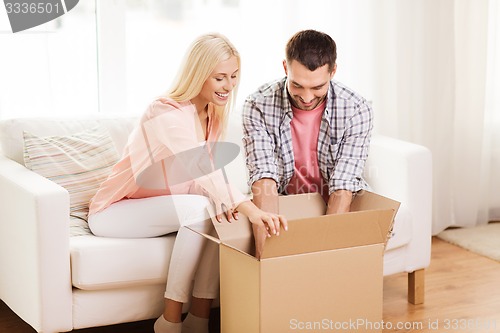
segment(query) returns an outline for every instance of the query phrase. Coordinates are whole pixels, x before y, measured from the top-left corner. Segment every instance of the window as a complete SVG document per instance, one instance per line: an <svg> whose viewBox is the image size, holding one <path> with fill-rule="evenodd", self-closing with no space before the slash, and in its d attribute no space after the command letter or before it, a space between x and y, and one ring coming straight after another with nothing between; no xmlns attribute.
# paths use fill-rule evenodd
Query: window
<svg viewBox="0 0 500 333"><path fill-rule="evenodd" d="M101 42L101 57L110 56L109 65L107 75L100 70L102 87L109 87L101 96L102 112L126 112L134 114L142 113L151 100L169 88L189 44L200 34L215 31L226 35L236 46L242 56L241 84L239 89L237 103L241 105L245 97L264 83L284 76L282 63L286 41L299 29L313 28L330 34L338 44L338 67L336 78L363 94L366 98L371 99L371 58L366 57L371 47L370 11L372 7L370 1L362 0L349 1L333 0L159 0L152 1L122 0L118 1L100 1L99 6L104 14L99 21L102 35L110 38Z"/></svg>
<svg viewBox="0 0 500 333"><path fill-rule="evenodd" d="M290 36L300 29L313 28L330 34L338 44L338 66L336 78L371 99L372 69L371 57L367 57L372 47L370 25L372 5L370 0L174 0L81 0L73 10L55 20L31 29L13 34L5 11L0 6L0 118L34 116L69 116L90 114L98 112L114 114L141 114L151 100L168 89L190 42L200 34L214 31L223 33L235 44L242 56L241 82L237 102L240 106L245 97L265 82L285 76L282 66L285 45Z"/></svg>
<svg viewBox="0 0 500 333"><path fill-rule="evenodd" d="M80 2L75 8L66 14L54 20L34 28L13 34L11 30L6 11L0 6L0 118L24 117L33 116L62 116L97 112L98 99L95 6L93 1L86 0Z"/></svg>

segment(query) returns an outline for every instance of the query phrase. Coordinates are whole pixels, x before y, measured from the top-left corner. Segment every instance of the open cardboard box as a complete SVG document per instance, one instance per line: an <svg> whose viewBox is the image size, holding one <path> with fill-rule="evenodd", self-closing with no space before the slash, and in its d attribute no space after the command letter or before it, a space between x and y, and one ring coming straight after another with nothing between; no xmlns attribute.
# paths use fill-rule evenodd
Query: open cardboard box
<svg viewBox="0 0 500 333"><path fill-rule="evenodd" d="M299 331L318 332L338 331L343 332L382 332L383 274L383 253L390 234L399 203L370 192L362 191L354 197L350 213L324 216L326 208L322 198L318 193L283 196L279 200L280 213L286 216L289 222L289 231L280 231L280 236L267 238L261 260L254 257L254 242L250 222L240 214L240 219L233 223L212 221L218 236L203 232L194 225L191 229L220 244L221 333L275 333Z"/></svg>

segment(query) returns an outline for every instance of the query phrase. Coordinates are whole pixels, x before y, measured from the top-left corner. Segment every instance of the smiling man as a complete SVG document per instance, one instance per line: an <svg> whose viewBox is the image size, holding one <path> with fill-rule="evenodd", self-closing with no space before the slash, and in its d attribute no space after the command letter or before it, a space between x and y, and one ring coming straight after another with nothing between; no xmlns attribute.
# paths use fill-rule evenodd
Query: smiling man
<svg viewBox="0 0 500 333"><path fill-rule="evenodd" d="M322 195L327 205L327 214L349 212L353 195L358 191L369 187L361 177L368 154L373 121L373 112L366 100L355 92L333 79L337 68L336 59L336 44L329 35L313 30L305 30L297 33L288 41L286 48L286 59L282 62L286 77L264 85L246 99L243 110L244 143L249 180L252 190L254 203L263 210L278 213L278 195L318 192ZM258 256L266 234L264 230L254 228Z"/></svg>

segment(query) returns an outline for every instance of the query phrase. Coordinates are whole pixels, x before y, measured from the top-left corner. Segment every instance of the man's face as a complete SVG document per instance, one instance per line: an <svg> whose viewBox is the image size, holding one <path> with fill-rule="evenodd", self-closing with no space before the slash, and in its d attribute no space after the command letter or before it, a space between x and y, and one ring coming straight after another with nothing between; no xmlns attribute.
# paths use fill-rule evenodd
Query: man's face
<svg viewBox="0 0 500 333"><path fill-rule="evenodd" d="M284 60L283 63L284 69L287 76L287 86L292 105L302 110L312 110L322 103L325 98L328 91L330 81L334 76L336 69L336 63L331 73L327 65L320 67L313 71L310 70L299 62L294 60L289 63Z"/></svg>

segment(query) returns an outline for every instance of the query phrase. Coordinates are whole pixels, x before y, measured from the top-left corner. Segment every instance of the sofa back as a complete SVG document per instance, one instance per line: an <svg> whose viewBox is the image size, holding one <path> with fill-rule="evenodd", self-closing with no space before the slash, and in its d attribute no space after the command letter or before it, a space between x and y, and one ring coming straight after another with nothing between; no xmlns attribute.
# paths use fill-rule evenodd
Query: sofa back
<svg viewBox="0 0 500 333"><path fill-rule="evenodd" d="M78 133L90 128L100 125L107 128L118 152L121 153L127 141L128 136L137 122L139 118L133 117L116 117L112 118L96 115L83 118L23 118L9 119L0 121L0 147L1 153L10 159L24 165L23 155L24 143L23 131L29 132L39 137L69 135Z"/></svg>
<svg viewBox="0 0 500 333"><path fill-rule="evenodd" d="M25 166L23 154L24 142L23 131L29 132L40 137L51 136L58 135L56 136L75 134L99 125L103 126L108 129L110 135L114 143L118 153L121 154L128 139L128 136L139 120L139 117L113 117L98 115L94 115L83 118L21 118L2 120L0 122L0 154ZM244 193L249 193L249 188L247 182L247 174L242 149L240 149L240 153L237 158L228 165L225 169L231 182ZM241 148L242 129L240 116L235 114L230 117L227 133L225 140L231 142L238 144Z"/></svg>

